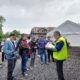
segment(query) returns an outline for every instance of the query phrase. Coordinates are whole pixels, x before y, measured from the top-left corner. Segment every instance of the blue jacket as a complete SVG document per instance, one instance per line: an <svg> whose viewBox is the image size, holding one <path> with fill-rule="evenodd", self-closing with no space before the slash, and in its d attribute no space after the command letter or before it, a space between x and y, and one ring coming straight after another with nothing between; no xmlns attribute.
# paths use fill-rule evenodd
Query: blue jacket
<svg viewBox="0 0 80 80"><path fill-rule="evenodd" d="M46 46L47 42L45 39L41 39L39 40L38 41L38 48L41 49L45 49L45 44Z"/></svg>
<svg viewBox="0 0 80 80"><path fill-rule="evenodd" d="M13 55L13 51L15 50L15 45L14 47L15 43L14 42L14 46L13 44L10 40L6 40L6 42L4 44L3 51L5 54L7 60L17 58L18 56L18 51L15 52L15 55Z"/></svg>
<svg viewBox="0 0 80 80"><path fill-rule="evenodd" d="M62 42L61 40L60 42L56 44L56 47L57 51L60 51L62 48L64 44L63 40Z"/></svg>

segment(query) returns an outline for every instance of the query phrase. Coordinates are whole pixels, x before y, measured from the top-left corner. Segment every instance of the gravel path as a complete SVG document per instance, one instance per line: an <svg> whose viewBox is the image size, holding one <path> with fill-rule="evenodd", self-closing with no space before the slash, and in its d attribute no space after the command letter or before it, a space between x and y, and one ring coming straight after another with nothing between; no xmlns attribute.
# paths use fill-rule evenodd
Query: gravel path
<svg viewBox="0 0 80 80"><path fill-rule="evenodd" d="M36 65L33 70L29 70L28 72L29 76L25 78L22 77L20 67L20 58L17 62L16 67L14 71L14 75L16 76L17 80L57 80L57 76L55 63L49 63L49 65L41 65L39 61L39 59L37 56L35 64ZM69 56L68 60L64 62L64 72L65 80L80 80L80 51L78 51L75 49L76 50L72 49L69 51ZM6 80L6 75L7 71L6 67L7 69L7 63L5 60L5 63L3 67L3 68L0 69L0 80Z"/></svg>

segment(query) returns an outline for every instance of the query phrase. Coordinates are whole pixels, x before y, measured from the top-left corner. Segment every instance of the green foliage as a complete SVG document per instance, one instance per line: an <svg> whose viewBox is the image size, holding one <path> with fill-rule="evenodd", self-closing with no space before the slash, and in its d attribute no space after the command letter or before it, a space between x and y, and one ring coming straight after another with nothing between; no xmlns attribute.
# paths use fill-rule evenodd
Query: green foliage
<svg viewBox="0 0 80 80"><path fill-rule="evenodd" d="M11 31L14 33L15 33L16 37L18 38L20 36L20 32L16 30ZM6 32L3 37L4 39L8 38L11 32Z"/></svg>
<svg viewBox="0 0 80 80"><path fill-rule="evenodd" d="M0 16L0 24L1 24L6 21L4 17L2 16Z"/></svg>
<svg viewBox="0 0 80 80"><path fill-rule="evenodd" d="M3 32L2 28L3 24L2 26L3 22L5 22L5 18L2 16L0 16L0 42L2 40L3 36Z"/></svg>
<svg viewBox="0 0 80 80"><path fill-rule="evenodd" d="M19 37L20 33L19 31L15 30L11 31L14 33L15 33L16 37Z"/></svg>
<svg viewBox="0 0 80 80"><path fill-rule="evenodd" d="M0 40L2 40L3 34L2 27L0 27Z"/></svg>
<svg viewBox="0 0 80 80"><path fill-rule="evenodd" d="M9 37L10 32L6 32L3 36L4 39L5 37L5 39Z"/></svg>

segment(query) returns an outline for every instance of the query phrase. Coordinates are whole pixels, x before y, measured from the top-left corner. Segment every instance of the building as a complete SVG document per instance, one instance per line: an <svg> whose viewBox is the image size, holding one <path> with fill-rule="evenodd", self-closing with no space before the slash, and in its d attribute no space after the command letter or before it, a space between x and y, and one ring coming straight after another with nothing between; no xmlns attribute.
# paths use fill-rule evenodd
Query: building
<svg viewBox="0 0 80 80"><path fill-rule="evenodd" d="M80 24L75 23L71 21L68 20L66 21L59 26L55 29L48 33L47 36L51 35L52 36L54 31L58 30L59 31L60 31L63 36L66 37L66 38L72 47L73 46L79 46L80 48Z"/></svg>
<svg viewBox="0 0 80 80"><path fill-rule="evenodd" d="M49 32L52 30L54 30L54 27L34 27L31 31L31 35L37 38L38 38L39 35L43 33L44 35L44 36Z"/></svg>

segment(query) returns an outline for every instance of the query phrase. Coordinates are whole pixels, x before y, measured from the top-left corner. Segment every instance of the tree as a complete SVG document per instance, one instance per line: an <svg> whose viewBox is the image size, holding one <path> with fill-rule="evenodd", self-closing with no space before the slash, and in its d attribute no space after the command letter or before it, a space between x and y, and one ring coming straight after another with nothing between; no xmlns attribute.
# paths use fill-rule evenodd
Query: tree
<svg viewBox="0 0 80 80"><path fill-rule="evenodd" d="M19 37L20 33L19 31L15 30L13 30L12 33L15 33L16 37ZM5 38L8 38L11 32L6 32L3 37L3 38L7 39Z"/></svg>
<svg viewBox="0 0 80 80"><path fill-rule="evenodd" d="M5 23L5 18L2 16L0 16L0 23L1 25L4 21Z"/></svg>
<svg viewBox="0 0 80 80"><path fill-rule="evenodd" d="M2 40L3 36L3 32L2 28L3 24L2 26L3 22L5 22L5 18L2 16L0 16L0 40Z"/></svg>
<svg viewBox="0 0 80 80"><path fill-rule="evenodd" d="M10 32L6 32L3 36L4 39L5 37L5 39L9 37Z"/></svg>
<svg viewBox="0 0 80 80"><path fill-rule="evenodd" d="M11 32L15 33L16 37L19 37L20 33L20 31L14 30Z"/></svg>

